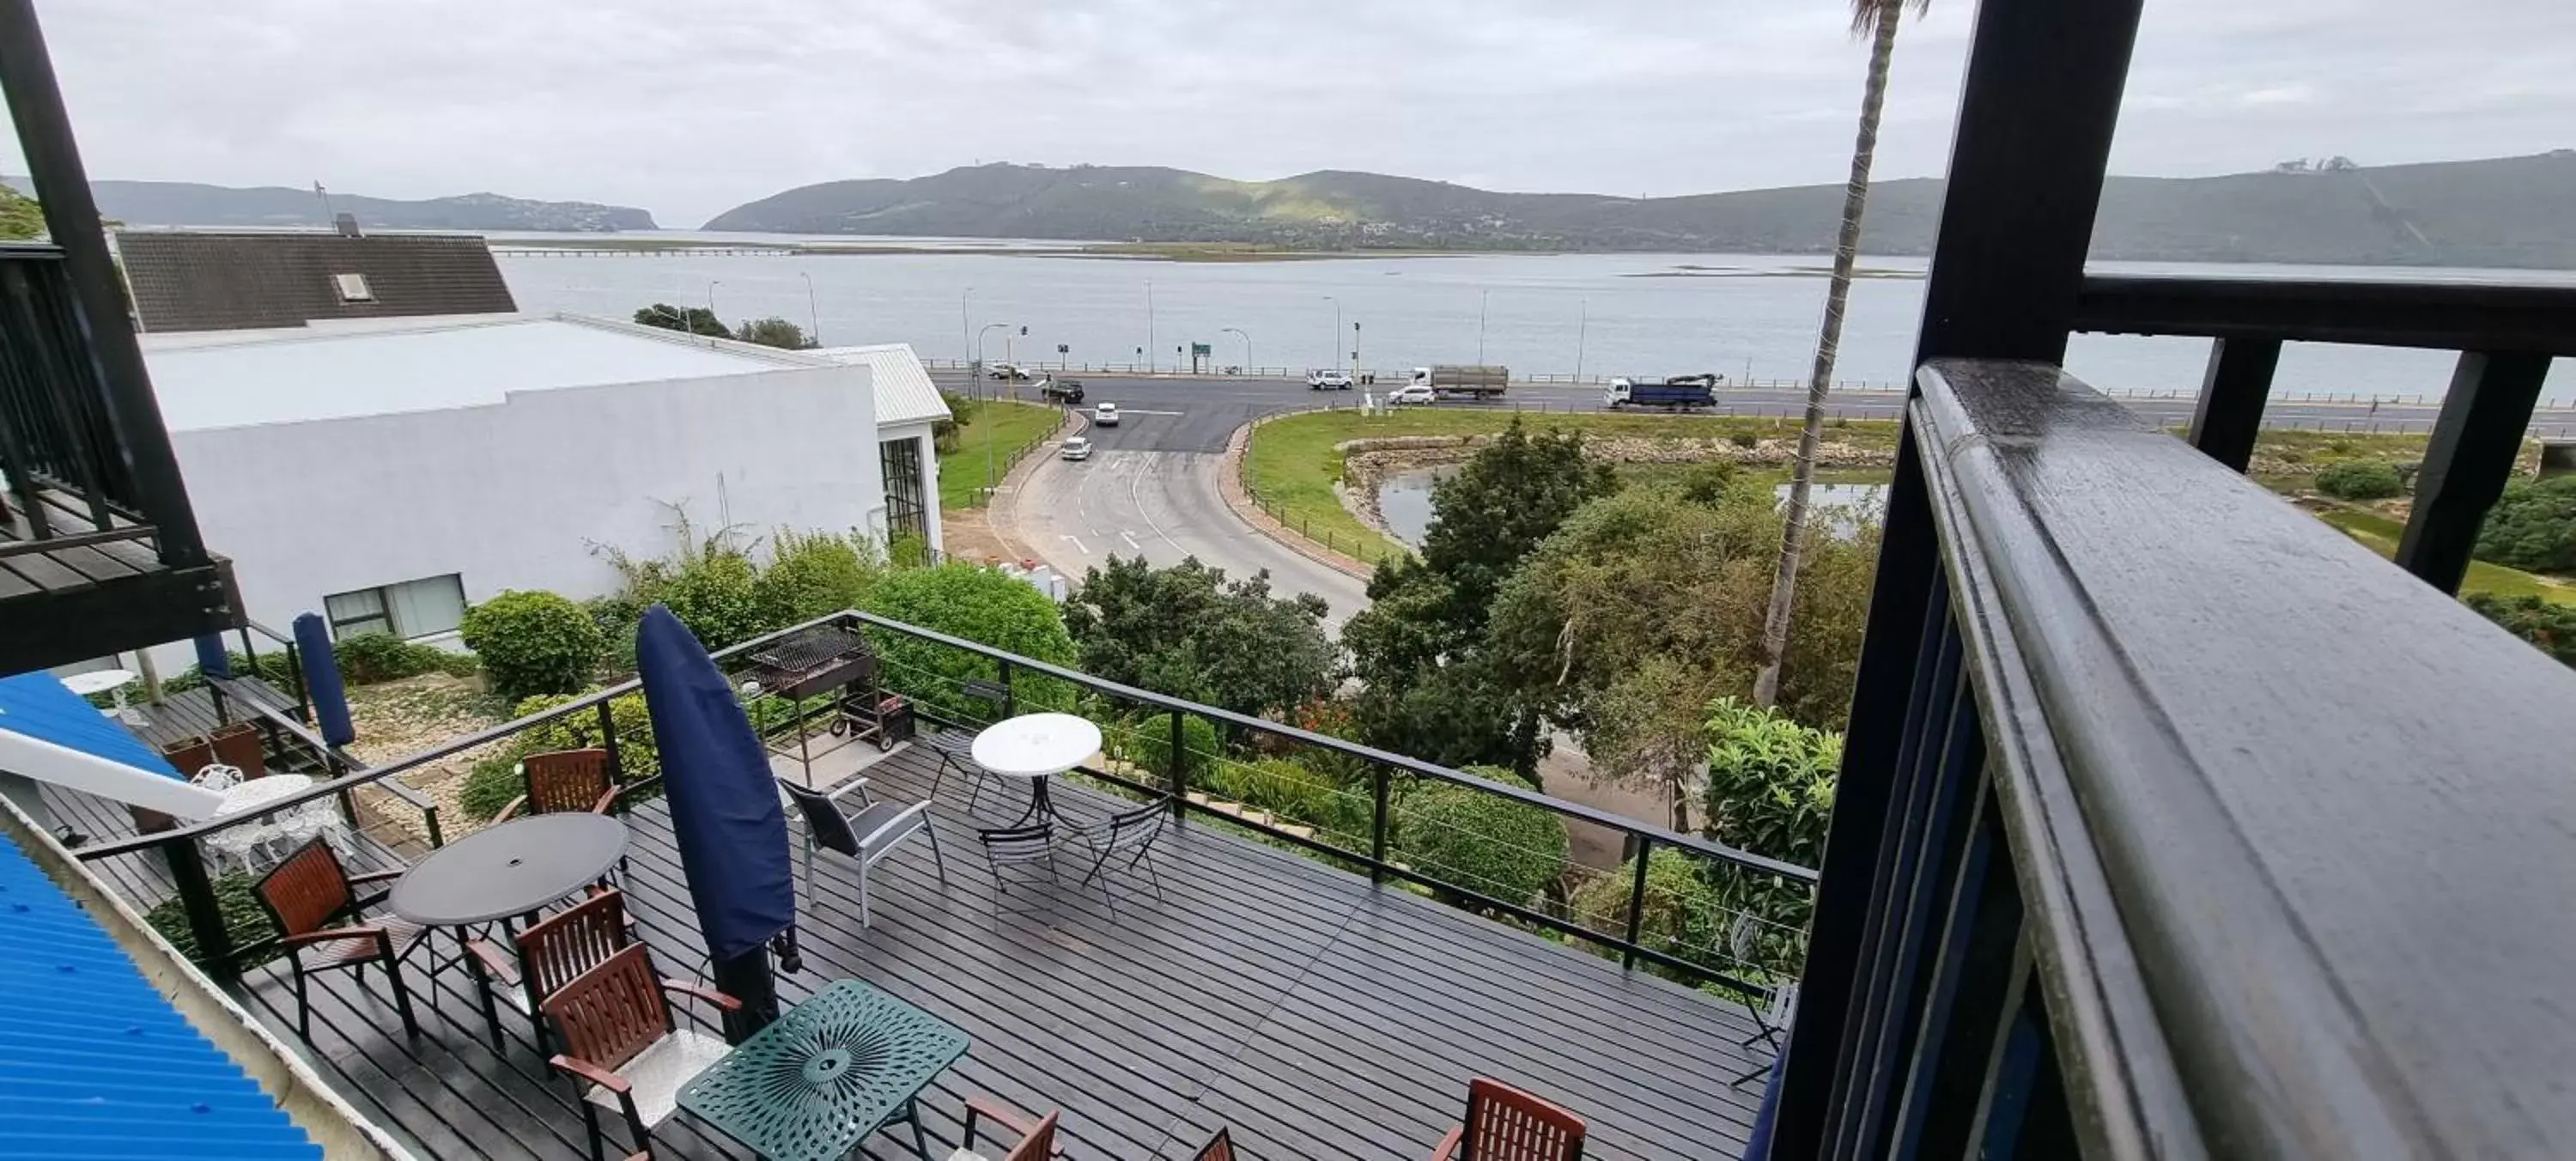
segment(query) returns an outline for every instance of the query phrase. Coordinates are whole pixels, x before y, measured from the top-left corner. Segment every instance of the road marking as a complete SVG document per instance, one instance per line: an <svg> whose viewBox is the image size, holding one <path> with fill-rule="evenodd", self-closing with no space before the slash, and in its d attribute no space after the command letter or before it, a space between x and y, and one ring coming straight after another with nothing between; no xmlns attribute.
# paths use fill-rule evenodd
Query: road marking
<svg viewBox="0 0 2576 1161"><path fill-rule="evenodd" d="M1088 549L1079 538L1070 534L1062 534L1061 539L1072 543L1082 555L1089 556Z"/></svg>
<svg viewBox="0 0 2576 1161"><path fill-rule="evenodd" d="M1141 553L1141 547L1132 530L1121 530L1121 536L1129 547Z"/></svg>
<svg viewBox="0 0 2576 1161"><path fill-rule="evenodd" d="M1121 406L1117 413L1122 416L1133 415L1169 416L1175 417L1186 415L1186 412L1136 409L1131 409Z"/></svg>
<svg viewBox="0 0 2576 1161"><path fill-rule="evenodd" d="M1131 480L1129 495L1131 507L1144 518L1156 535L1176 551L1180 551L1181 547L1143 505L1138 492L1145 473L1140 471Z"/></svg>

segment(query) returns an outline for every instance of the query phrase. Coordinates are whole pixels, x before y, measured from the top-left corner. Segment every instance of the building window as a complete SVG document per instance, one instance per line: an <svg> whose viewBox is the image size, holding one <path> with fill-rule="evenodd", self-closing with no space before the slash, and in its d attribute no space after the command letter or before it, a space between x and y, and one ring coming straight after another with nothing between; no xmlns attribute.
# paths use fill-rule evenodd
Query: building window
<svg viewBox="0 0 2576 1161"><path fill-rule="evenodd" d="M880 458L888 520L889 540L909 537L927 542L929 537L922 479L921 441L916 438L880 441Z"/></svg>
<svg viewBox="0 0 2576 1161"><path fill-rule="evenodd" d="M365 275L361 273L340 273L333 276L336 291L341 301L346 303L369 302L375 300Z"/></svg>
<svg viewBox="0 0 2576 1161"><path fill-rule="evenodd" d="M416 639L451 632L459 627L465 608L460 574L451 574L326 596L324 609L336 640L371 633L387 634L404 639Z"/></svg>

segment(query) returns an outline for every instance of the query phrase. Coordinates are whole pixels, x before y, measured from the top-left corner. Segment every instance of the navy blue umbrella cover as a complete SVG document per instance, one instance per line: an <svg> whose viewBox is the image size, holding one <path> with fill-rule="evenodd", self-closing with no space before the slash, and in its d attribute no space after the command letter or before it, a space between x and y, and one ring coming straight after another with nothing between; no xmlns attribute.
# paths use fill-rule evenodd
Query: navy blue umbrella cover
<svg viewBox="0 0 2576 1161"><path fill-rule="evenodd" d="M693 634L663 605L648 608L637 633L637 659L684 871L712 960L720 962L753 951L789 928L794 920L794 892L786 822L763 745L755 734L728 681Z"/></svg>
<svg viewBox="0 0 2576 1161"><path fill-rule="evenodd" d="M335 746L346 746L356 739L328 627L319 615L309 612L297 616L292 625L307 692L318 729L324 741Z"/></svg>

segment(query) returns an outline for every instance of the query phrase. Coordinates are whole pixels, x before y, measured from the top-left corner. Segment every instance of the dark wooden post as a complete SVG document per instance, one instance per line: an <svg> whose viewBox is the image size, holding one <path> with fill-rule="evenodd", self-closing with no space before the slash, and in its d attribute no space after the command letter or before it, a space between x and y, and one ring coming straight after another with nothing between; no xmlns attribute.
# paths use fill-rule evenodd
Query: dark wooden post
<svg viewBox="0 0 2576 1161"><path fill-rule="evenodd" d="M1172 710L1170 716L1170 746L1171 754L1167 782L1170 806L1175 816L1186 815L1185 793L1187 784L1184 716L1181 710Z"/></svg>
<svg viewBox="0 0 2576 1161"><path fill-rule="evenodd" d="M602 744L612 785L623 787L625 783L622 761L622 756L611 707L611 700L600 701L596 706L598 723L603 739Z"/></svg>
<svg viewBox="0 0 2576 1161"><path fill-rule="evenodd" d="M2398 564L2446 593L2458 593L2485 517L2509 477L2552 358L2547 354L2469 352L2461 354L2417 480L2414 504L2395 557Z"/></svg>
<svg viewBox="0 0 2576 1161"><path fill-rule="evenodd" d="M2048 0L1984 0L1980 7L1962 95L1935 253L1930 266L1916 360L1963 357L2062 363L2143 0L2109 0L2080 6ZM1789 1038L1770 1155L1801 1158L1824 1155L1841 1062L1857 1055L1858 1026L1871 988L1861 969L1873 914L1873 876L1883 847L1904 825L1890 812L1927 613L1939 565L1939 548L1911 417L1902 430L1833 818L1824 852L1798 1018Z"/></svg>
<svg viewBox="0 0 2576 1161"><path fill-rule="evenodd" d="M2241 473L2248 468L2282 346L2280 338L2221 338L2214 341L2188 435L2189 442L2212 458Z"/></svg>
<svg viewBox="0 0 2576 1161"><path fill-rule="evenodd" d="M1623 968L1633 967L1636 958L1635 951L1641 938L1653 840L1643 833L1632 834L1633 862L1634 866L1621 959Z"/></svg>
<svg viewBox="0 0 2576 1161"><path fill-rule="evenodd" d="M1390 832L1391 773L1384 764L1373 764L1372 866L1371 873L1373 882L1384 882Z"/></svg>
<svg viewBox="0 0 2576 1161"><path fill-rule="evenodd" d="M197 841L183 837L163 844L160 848L169 866L175 890L197 948L200 967L216 981L228 983L238 979L230 935L223 916L220 901L209 876Z"/></svg>

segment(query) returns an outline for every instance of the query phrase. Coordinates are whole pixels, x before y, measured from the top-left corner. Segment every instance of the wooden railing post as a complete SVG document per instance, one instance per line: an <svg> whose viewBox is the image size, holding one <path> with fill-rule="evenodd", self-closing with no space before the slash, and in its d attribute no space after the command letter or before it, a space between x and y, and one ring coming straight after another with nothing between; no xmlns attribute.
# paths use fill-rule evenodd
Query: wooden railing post
<svg viewBox="0 0 2576 1161"><path fill-rule="evenodd" d="M1009 660L1001 660L997 662L998 682L1003 689L1002 716L1006 718L1016 716L1016 695L1013 680L1013 666Z"/></svg>
<svg viewBox="0 0 2576 1161"><path fill-rule="evenodd" d="M611 784L622 787L625 781L622 763L622 755L611 709L613 699L600 701L595 707Z"/></svg>
<svg viewBox="0 0 2576 1161"><path fill-rule="evenodd" d="M1385 868L1388 852L1391 821L1390 803L1391 791L1391 775L1387 767L1381 764L1373 764L1372 873L1373 881L1382 882L1385 876Z"/></svg>
<svg viewBox="0 0 2576 1161"><path fill-rule="evenodd" d="M170 868L173 884L198 952L199 965L216 981L230 983L238 978L230 936L224 920L220 901L209 876L197 841L183 837L160 846Z"/></svg>
<svg viewBox="0 0 2576 1161"><path fill-rule="evenodd" d="M1178 709L1170 712L1170 743L1171 755L1167 777L1167 784L1170 806L1176 816L1184 815L1186 808L1185 796L1187 783L1184 715Z"/></svg>

